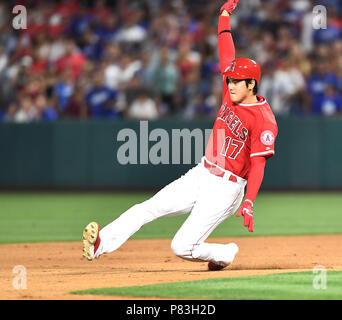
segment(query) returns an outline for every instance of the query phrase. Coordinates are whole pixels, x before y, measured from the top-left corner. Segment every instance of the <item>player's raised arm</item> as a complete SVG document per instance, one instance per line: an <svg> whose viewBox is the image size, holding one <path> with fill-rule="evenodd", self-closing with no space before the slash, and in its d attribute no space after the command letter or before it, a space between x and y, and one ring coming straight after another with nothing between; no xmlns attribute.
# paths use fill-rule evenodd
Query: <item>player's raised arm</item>
<svg viewBox="0 0 342 320"><path fill-rule="evenodd" d="M222 75L230 65L235 58L235 49L234 44L231 33L230 20L230 16L238 4L239 0L229 0L220 8L220 14L218 28L218 46L220 62L221 71ZM228 88L228 87L224 80L222 96L224 97Z"/></svg>

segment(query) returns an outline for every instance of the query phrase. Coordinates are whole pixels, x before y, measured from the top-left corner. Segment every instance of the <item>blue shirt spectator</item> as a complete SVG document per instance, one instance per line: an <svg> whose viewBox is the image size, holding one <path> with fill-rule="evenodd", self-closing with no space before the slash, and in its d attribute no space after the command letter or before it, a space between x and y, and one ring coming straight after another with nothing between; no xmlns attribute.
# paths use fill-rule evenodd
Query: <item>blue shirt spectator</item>
<svg viewBox="0 0 342 320"><path fill-rule="evenodd" d="M54 121L58 120L58 115L54 108L53 108L49 106L49 107L46 108L41 115L41 120L46 121Z"/></svg>
<svg viewBox="0 0 342 320"><path fill-rule="evenodd" d="M81 7L81 10L78 15L73 17L70 23L68 30L71 35L76 38L78 38L82 36L86 31L93 18L90 14L87 13L85 8Z"/></svg>
<svg viewBox="0 0 342 320"><path fill-rule="evenodd" d="M54 121L58 120L58 114L54 107L51 105L50 101L46 98L44 94L40 94L36 99L35 103L35 107L36 109L39 113L39 120L46 121Z"/></svg>
<svg viewBox="0 0 342 320"><path fill-rule="evenodd" d="M315 73L309 77L308 82L308 90L311 95L312 99L312 112L315 114L321 114L322 103L324 98L324 93L326 89L328 84L332 84L336 86L338 81L337 77L335 74L329 73L325 74Z"/></svg>
<svg viewBox="0 0 342 320"><path fill-rule="evenodd" d="M325 19L327 19L326 28L322 28L314 31L314 41L318 44L328 44L332 43L337 40L341 37L342 31L340 19L337 8L339 6L328 5L326 8L327 11Z"/></svg>
<svg viewBox="0 0 342 320"><path fill-rule="evenodd" d="M73 93L73 85L70 85L62 82L58 82L60 83L57 83L54 89L54 94L57 96L58 100L58 106L61 111L64 111L67 105L68 101L70 97Z"/></svg>
<svg viewBox="0 0 342 320"><path fill-rule="evenodd" d="M62 112L64 111L66 107L70 97L73 94L74 90L74 82L72 74L70 70L66 70L62 75L62 79L54 86L53 93L57 98L57 103L58 109Z"/></svg>
<svg viewBox="0 0 342 320"><path fill-rule="evenodd" d="M108 42L115 42L117 35L119 31L117 24L118 21L116 16L115 15L111 15L100 25L99 25L95 32L95 34L99 37L101 41Z"/></svg>
<svg viewBox="0 0 342 320"><path fill-rule="evenodd" d="M113 109L114 103L117 98L117 92L103 85L101 86L92 88L86 95L85 99L91 115L93 117L100 117L105 118L116 119L119 117L119 113Z"/></svg>
<svg viewBox="0 0 342 320"><path fill-rule="evenodd" d="M331 84L329 84L326 89L324 93L323 100L322 98L321 111L322 115L327 116L333 116L341 112L342 110L342 97L337 91L335 86Z"/></svg>
<svg viewBox="0 0 342 320"><path fill-rule="evenodd" d="M327 28L328 29L320 29L315 31L314 35L314 39L316 43L321 44L327 43L331 43L336 40L341 36L341 32L340 31L336 26L332 25L328 25Z"/></svg>
<svg viewBox="0 0 342 320"><path fill-rule="evenodd" d="M97 35L90 29L88 29L83 35L80 42L80 47L82 52L88 59L93 60L100 60L103 56L104 48L103 43L100 39L98 35Z"/></svg>

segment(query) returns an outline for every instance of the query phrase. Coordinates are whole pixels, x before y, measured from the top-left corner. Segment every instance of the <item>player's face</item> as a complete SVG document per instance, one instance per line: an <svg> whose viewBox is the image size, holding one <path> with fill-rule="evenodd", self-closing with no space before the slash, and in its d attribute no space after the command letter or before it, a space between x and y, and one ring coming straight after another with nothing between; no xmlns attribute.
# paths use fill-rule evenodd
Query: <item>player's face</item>
<svg viewBox="0 0 342 320"><path fill-rule="evenodd" d="M243 103L250 98L253 91L248 87L247 86L245 81L237 79L229 78L228 80L228 84L230 95L231 101L234 103Z"/></svg>

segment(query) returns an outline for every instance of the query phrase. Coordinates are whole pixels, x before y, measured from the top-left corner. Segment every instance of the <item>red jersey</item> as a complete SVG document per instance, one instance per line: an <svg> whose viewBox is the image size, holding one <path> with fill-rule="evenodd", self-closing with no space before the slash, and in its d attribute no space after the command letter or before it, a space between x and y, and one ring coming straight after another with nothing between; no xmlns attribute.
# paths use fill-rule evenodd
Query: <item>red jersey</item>
<svg viewBox="0 0 342 320"><path fill-rule="evenodd" d="M273 156L275 152L274 145L278 130L275 118L272 111L264 97L257 96L259 102L255 104L235 104L231 102L229 97L226 97L226 101L221 107L217 116L206 150L205 155L207 160L223 169L227 170L247 180L250 167L250 157L261 156L268 158Z"/></svg>
<svg viewBox="0 0 342 320"><path fill-rule="evenodd" d="M223 101L214 125L213 130L206 149L205 156L208 161L215 165L245 179L248 178L251 162L251 157L262 156L269 158L273 156L275 152L274 147L275 141L278 131L276 121L272 111L265 98L257 95L258 103L245 105L246 104L235 104L231 102L226 78L227 77L223 76ZM221 67L222 74L235 58L235 51L231 33L225 31L230 30L230 18L221 16L220 17L218 29L219 38L218 42Z"/></svg>

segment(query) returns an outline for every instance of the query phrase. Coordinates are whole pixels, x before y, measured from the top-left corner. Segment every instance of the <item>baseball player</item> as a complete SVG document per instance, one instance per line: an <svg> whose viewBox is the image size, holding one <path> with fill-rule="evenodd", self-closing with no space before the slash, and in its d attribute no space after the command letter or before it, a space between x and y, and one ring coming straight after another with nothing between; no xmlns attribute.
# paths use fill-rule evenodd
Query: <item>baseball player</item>
<svg viewBox="0 0 342 320"><path fill-rule="evenodd" d="M238 0L229 0L221 7L218 29L218 42L221 67L223 78L223 100L203 157L200 163L185 174L162 189L151 198L130 208L118 218L100 230L96 222L89 223L83 231L83 256L89 260L97 258L103 254L112 252L118 248L144 225L160 217L191 213L172 240L171 248L178 257L192 261L207 261L209 270L219 270L231 264L239 250L236 243L221 244L209 243L205 241L214 229L223 221L233 215L240 208L236 216L243 217L244 225L252 233L254 228L253 217L253 205L263 179L266 160L275 154L274 145L278 131L275 118L265 98L257 94L261 73L260 67L255 61L244 58L235 59L235 51L230 28L230 17L238 3ZM247 192L243 202L245 187Z"/></svg>

